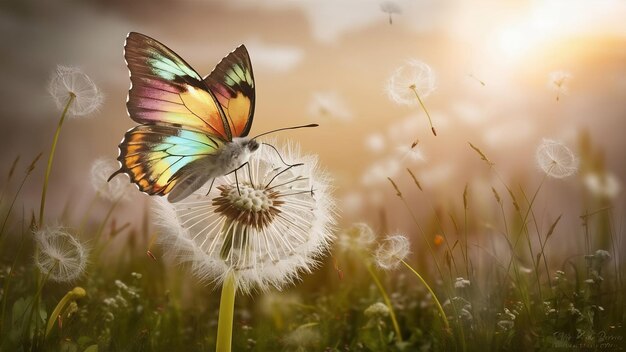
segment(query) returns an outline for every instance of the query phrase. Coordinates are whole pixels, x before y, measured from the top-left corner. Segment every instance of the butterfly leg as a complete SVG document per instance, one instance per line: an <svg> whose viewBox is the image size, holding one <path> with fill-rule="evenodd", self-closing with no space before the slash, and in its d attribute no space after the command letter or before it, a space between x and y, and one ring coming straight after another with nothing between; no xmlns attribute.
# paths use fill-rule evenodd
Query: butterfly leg
<svg viewBox="0 0 626 352"><path fill-rule="evenodd" d="M250 164L247 162L246 162L232 171L227 173L226 175L228 175L232 173L234 173L236 182L236 184L239 195L241 195L241 194L238 181L237 171L243 167Z"/></svg>
<svg viewBox="0 0 626 352"><path fill-rule="evenodd" d="M210 185L208 192L207 191L206 195L207 197L210 193L214 184L215 178L213 178Z"/></svg>
<svg viewBox="0 0 626 352"><path fill-rule="evenodd" d="M272 182L279 176L290 169L294 167L305 165L303 163L300 163L296 164L290 165L283 170L279 172L266 184L264 188L265 188L269 187Z"/></svg>

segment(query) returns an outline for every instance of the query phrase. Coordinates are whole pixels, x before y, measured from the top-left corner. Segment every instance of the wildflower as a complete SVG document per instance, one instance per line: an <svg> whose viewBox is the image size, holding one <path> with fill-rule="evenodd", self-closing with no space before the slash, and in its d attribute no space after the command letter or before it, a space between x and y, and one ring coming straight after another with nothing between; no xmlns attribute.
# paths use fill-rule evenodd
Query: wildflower
<svg viewBox="0 0 626 352"><path fill-rule="evenodd" d="M375 317L384 317L388 316L390 311L388 307L384 303L378 302L371 305L367 308L366 308L364 312L365 316L372 318Z"/></svg>
<svg viewBox="0 0 626 352"><path fill-rule="evenodd" d="M388 14L389 24L391 25L393 24L392 15L394 14L398 14L402 13L402 10L398 4L392 1L385 1L380 4L380 7L381 11Z"/></svg>
<svg viewBox="0 0 626 352"><path fill-rule="evenodd" d="M115 172L119 167L117 160L101 158L94 161L91 168L91 182L94 189L98 195L112 202L128 200L134 191L132 184L120 177L116 177L107 182L109 176Z"/></svg>
<svg viewBox="0 0 626 352"><path fill-rule="evenodd" d="M58 66L54 75L49 85L49 91L59 109L64 109L72 99L67 111L69 115L75 117L88 115L98 109L102 104L103 100L103 96L100 90L89 77L78 68L72 67Z"/></svg>
<svg viewBox="0 0 626 352"><path fill-rule="evenodd" d="M348 228L338 233L337 246L344 251L359 249L365 249L371 246L376 241L376 235L369 225L365 223L354 223Z"/></svg>
<svg viewBox="0 0 626 352"><path fill-rule="evenodd" d="M353 113L345 102L337 92L331 92L322 92L314 93L308 110L310 115L324 117L331 117L343 121L350 121L353 117Z"/></svg>
<svg viewBox="0 0 626 352"><path fill-rule="evenodd" d="M462 289L470 286L470 281L461 277L457 277L454 286L458 289Z"/></svg>
<svg viewBox="0 0 626 352"><path fill-rule="evenodd" d="M375 259L378 266L383 269L390 270L395 268L407 257L410 252L410 241L403 235L398 234L387 237L375 252Z"/></svg>
<svg viewBox="0 0 626 352"><path fill-rule="evenodd" d="M619 181L616 176L611 173L604 173L600 174L596 173L588 173L584 178L584 182L589 192L598 197L603 198L611 199L615 198L619 194L621 190L621 186Z"/></svg>
<svg viewBox="0 0 626 352"><path fill-rule="evenodd" d="M39 248L35 261L37 266L43 275L49 279L56 282L68 282L77 279L85 271L87 260L87 251L83 245L64 229L60 227L49 227L35 232L35 240Z"/></svg>
<svg viewBox="0 0 626 352"><path fill-rule="evenodd" d="M202 279L220 283L231 276L235 282L227 282L247 293L254 287L265 290L272 286L279 288L297 279L300 271L310 272L318 263L317 258L325 252L332 238L331 231L334 224L334 203L331 197L328 177L317 167L317 159L311 156L301 157L295 147L281 148L284 161L297 160L302 164L287 167L273 148L263 145L249 160L249 167L243 167L237 172L216 179L212 187L205 186L183 201L173 204L161 199L157 200L155 210L164 230L160 239L176 252L180 261L190 263L195 274Z"/></svg>
<svg viewBox="0 0 626 352"><path fill-rule="evenodd" d="M536 159L539 166L548 176L555 178L564 178L572 175L578 171L578 160L572 151L566 146L559 142L547 139L544 139L537 149L536 154Z"/></svg>
<svg viewBox="0 0 626 352"><path fill-rule="evenodd" d="M366 145L370 151L376 152L380 152L384 150L385 146L385 140L384 138L381 134L375 133L370 135L366 138Z"/></svg>
<svg viewBox="0 0 626 352"><path fill-rule="evenodd" d="M560 70L558 71L554 71L550 73L547 85L549 88L557 93L556 100L559 100L561 94L566 95L568 92L568 84L572 77L571 73L564 71Z"/></svg>
<svg viewBox="0 0 626 352"><path fill-rule="evenodd" d="M419 104L428 117L432 132L436 135L431 118L423 102L423 100L435 90L435 83L436 81L434 72L430 66L422 61L414 60L410 60L404 65L399 68L393 73L388 82L386 90L390 99L399 104L408 105L412 105Z"/></svg>
<svg viewBox="0 0 626 352"><path fill-rule="evenodd" d="M599 249L595 252L594 256L600 265L607 261L611 259L611 256L609 252L608 251Z"/></svg>

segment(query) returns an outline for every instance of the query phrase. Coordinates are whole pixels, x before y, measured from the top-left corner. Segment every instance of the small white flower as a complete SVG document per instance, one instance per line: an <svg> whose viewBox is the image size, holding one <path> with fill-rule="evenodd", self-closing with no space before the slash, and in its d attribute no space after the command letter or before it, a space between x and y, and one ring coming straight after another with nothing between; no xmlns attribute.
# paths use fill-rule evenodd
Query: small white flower
<svg viewBox="0 0 626 352"><path fill-rule="evenodd" d="M562 143L547 139L544 139L537 149L536 154L536 159L539 166L548 176L555 178L564 178L572 175L576 173L578 169L578 160L572 151L564 145Z"/></svg>
<svg viewBox="0 0 626 352"><path fill-rule="evenodd" d="M345 251L363 249L370 247L376 241L376 235L369 225L365 223L354 223L348 228L339 232L337 240L337 245L340 249Z"/></svg>
<svg viewBox="0 0 626 352"><path fill-rule="evenodd" d="M36 231L34 234L39 250L35 258L35 263L44 277L56 282L67 282L75 280L82 275L85 270L87 262L87 251L84 246L63 228L56 226Z"/></svg>
<svg viewBox="0 0 626 352"><path fill-rule="evenodd" d="M71 96L74 96L73 100L68 109L68 114L75 117L88 115L96 110L102 105L103 99L103 95L99 89L89 77L78 68L72 67L58 66L49 85L49 91L59 109L63 110L66 106Z"/></svg>
<svg viewBox="0 0 626 352"><path fill-rule="evenodd" d="M458 289L462 289L470 286L470 281L461 277L457 277L454 286Z"/></svg>
<svg viewBox="0 0 626 352"><path fill-rule="evenodd" d="M407 257L410 252L410 242L404 235L396 234L386 238L378 248L375 253L375 260L377 265L382 269L389 270L394 269Z"/></svg>
<svg viewBox="0 0 626 352"><path fill-rule="evenodd" d="M100 196L112 202L128 200L136 190L128 180L122 177L115 177L109 181L107 181L111 174L118 170L119 164L116 160L104 158L101 158L94 161L91 168L91 182L94 189L98 194Z"/></svg>
<svg viewBox="0 0 626 352"><path fill-rule="evenodd" d="M571 73L564 71L560 70L558 71L554 71L550 73L547 85L549 88L557 93L556 99L559 100L561 95L566 95L569 89L568 84L572 77Z"/></svg>
<svg viewBox="0 0 626 352"><path fill-rule="evenodd" d="M427 64L421 61L415 60L409 60L406 64L398 68L391 76L387 85L387 93L390 99L399 104L408 105L419 105L418 95L421 100L425 98L435 90L436 80L435 74L432 68Z"/></svg>
<svg viewBox="0 0 626 352"><path fill-rule="evenodd" d="M380 302L378 302L369 306L364 312L365 316L370 317L368 318L379 317L385 317L389 315L390 311L388 307L384 304Z"/></svg>
<svg viewBox="0 0 626 352"><path fill-rule="evenodd" d="M255 288L266 290L271 286L279 288L296 280L302 271L309 272L318 264L318 259L329 246L335 221L334 206L328 178L317 166L317 158L311 156L301 157L296 147L278 148L287 163L303 163L298 166L286 167L274 149L263 145L251 156L248 167L242 168L236 173L217 178L210 192L207 184L183 201L172 204L163 198L156 201L156 215L165 230L160 237L168 249L175 251L180 261L190 263L195 274L202 279L220 283L233 272L237 287L245 293Z"/></svg>
<svg viewBox="0 0 626 352"><path fill-rule="evenodd" d="M618 196L621 191L621 185L619 181L615 175L611 173L604 173L600 174L596 173L588 173L584 178L584 182L588 190L594 195L598 197L603 198L613 199Z"/></svg>

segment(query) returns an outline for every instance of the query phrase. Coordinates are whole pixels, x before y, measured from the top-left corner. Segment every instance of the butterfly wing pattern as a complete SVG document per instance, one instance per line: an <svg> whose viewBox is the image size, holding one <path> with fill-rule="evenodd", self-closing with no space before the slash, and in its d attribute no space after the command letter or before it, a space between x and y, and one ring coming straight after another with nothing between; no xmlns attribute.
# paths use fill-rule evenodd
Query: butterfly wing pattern
<svg viewBox="0 0 626 352"><path fill-rule="evenodd" d="M130 117L140 124L127 132L119 146L121 168L111 178L120 173L126 173L142 192L152 195L170 195L169 200L174 202L182 199L210 179L202 173L200 165L209 165L220 147L231 141L233 137L247 135L251 125L254 106L254 84L249 56L244 46L239 47L220 62L213 72L203 80L182 58L158 41L142 34L131 32L127 37L124 55L130 72L131 86L128 97L127 108Z"/></svg>

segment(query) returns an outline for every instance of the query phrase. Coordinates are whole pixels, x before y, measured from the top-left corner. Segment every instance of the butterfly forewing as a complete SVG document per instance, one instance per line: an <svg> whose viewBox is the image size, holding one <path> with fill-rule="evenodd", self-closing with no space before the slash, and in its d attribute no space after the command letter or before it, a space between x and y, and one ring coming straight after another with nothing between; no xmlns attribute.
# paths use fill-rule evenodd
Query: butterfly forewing
<svg viewBox="0 0 626 352"><path fill-rule="evenodd" d="M194 163L206 158L210 158L222 146L223 142L198 131L164 125L140 125L126 132L124 139L120 145L120 155L118 159L122 165L118 173L122 172L127 173L138 186L140 190L148 194L165 195L175 188L180 177L179 171L183 170Z"/></svg>
<svg viewBox="0 0 626 352"><path fill-rule="evenodd" d="M131 32L127 38L125 46L125 57L131 76L132 83L128 98L127 107L130 117L137 122L147 124L151 123L177 125L199 130L229 142L233 138L227 119L217 102L215 97L197 73L181 58L175 53L164 45L154 39L138 33Z"/></svg>
<svg viewBox="0 0 626 352"><path fill-rule="evenodd" d="M253 118L255 99L255 86L252 68L248 52L245 46L241 45L222 60L211 73L204 80L210 91L214 93L227 119L230 130L233 137L240 137L247 136L250 130Z"/></svg>

